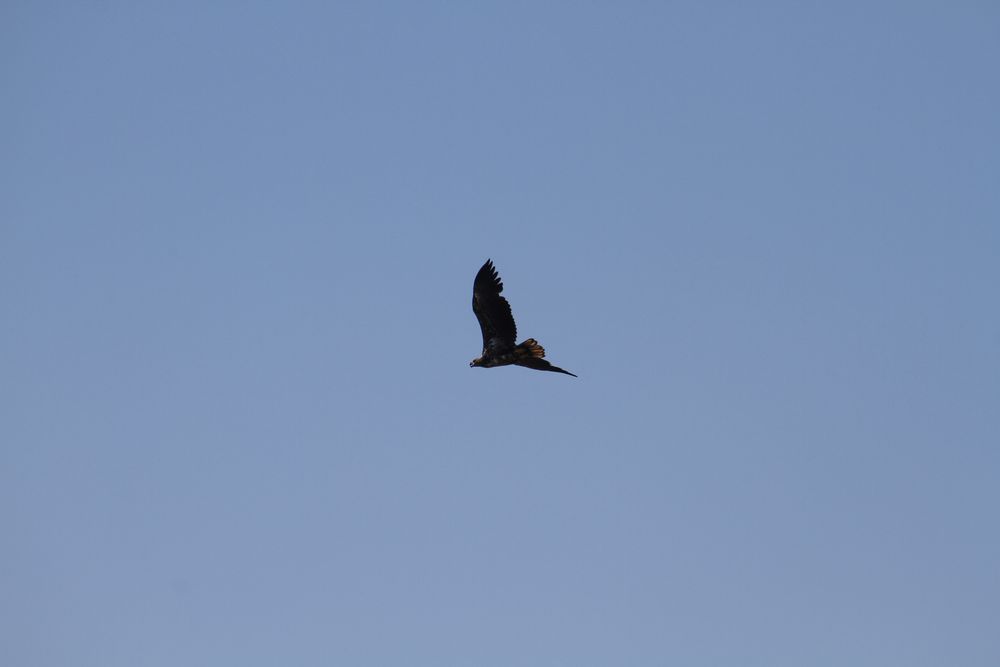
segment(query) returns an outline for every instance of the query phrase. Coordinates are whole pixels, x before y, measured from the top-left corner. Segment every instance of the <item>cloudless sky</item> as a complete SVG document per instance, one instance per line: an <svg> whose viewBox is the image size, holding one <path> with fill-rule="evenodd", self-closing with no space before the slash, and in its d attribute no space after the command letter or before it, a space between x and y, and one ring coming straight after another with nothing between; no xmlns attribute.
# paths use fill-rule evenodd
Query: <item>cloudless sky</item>
<svg viewBox="0 0 1000 667"><path fill-rule="evenodd" d="M0 8L0 663L13 666L340 665L996 666L1000 661L1000 13L995 2L612 2L382 3L354 2L12 2ZM472 278L488 256L496 262L522 336L538 338L552 361L580 378L519 368L469 369L482 340L470 307Z"/></svg>

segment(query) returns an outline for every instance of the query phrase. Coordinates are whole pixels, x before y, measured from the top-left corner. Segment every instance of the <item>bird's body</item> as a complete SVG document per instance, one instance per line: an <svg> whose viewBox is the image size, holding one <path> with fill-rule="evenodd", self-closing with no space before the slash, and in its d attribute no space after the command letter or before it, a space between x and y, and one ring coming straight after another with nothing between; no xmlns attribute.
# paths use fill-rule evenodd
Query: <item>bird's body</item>
<svg viewBox="0 0 1000 667"><path fill-rule="evenodd" d="M471 362L469 366L490 368L507 365L517 365L539 370L558 372L577 377L575 374L552 365L544 359L545 349L532 337L516 345L517 330L509 304L501 294L503 285L491 260L487 260L475 277L472 307L482 330L483 340L483 354Z"/></svg>

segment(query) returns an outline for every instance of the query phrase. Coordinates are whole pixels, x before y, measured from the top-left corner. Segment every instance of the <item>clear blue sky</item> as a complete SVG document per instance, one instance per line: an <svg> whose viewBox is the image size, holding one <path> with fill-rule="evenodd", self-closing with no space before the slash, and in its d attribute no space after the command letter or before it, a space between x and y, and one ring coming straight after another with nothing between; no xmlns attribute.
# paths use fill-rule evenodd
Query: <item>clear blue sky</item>
<svg viewBox="0 0 1000 667"><path fill-rule="evenodd" d="M69 3L11 1L0 10L0 306L0 629L0 662L9 666L374 665L997 666L1000 652L1000 14L995 2L363 3ZM516 368L469 369L482 341L470 307L472 276L488 256L497 263L523 337L534 336L577 378Z"/></svg>

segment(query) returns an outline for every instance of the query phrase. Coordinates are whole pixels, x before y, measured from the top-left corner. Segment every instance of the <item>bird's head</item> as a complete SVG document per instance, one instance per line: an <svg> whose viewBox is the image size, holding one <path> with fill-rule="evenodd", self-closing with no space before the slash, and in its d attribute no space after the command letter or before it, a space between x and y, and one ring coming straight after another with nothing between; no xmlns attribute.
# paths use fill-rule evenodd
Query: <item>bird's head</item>
<svg viewBox="0 0 1000 667"><path fill-rule="evenodd" d="M469 365L470 367L474 367L481 366L482 364L482 357L480 357L472 360Z"/></svg>

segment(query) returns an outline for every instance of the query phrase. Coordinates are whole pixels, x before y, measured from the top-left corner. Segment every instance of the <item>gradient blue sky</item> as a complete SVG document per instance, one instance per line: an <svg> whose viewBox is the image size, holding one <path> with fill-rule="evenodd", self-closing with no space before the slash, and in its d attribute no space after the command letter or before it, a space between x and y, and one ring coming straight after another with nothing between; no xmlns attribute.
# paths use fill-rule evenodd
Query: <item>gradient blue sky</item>
<svg viewBox="0 0 1000 667"><path fill-rule="evenodd" d="M9 666L344 665L994 666L1000 663L1000 81L1000 10L994 2L352 3L10 2L0 10L1 147L0 506L0 662ZM515 368L468 369L481 343L470 305L472 277L487 256L496 260L523 337L536 336L576 378Z"/></svg>

